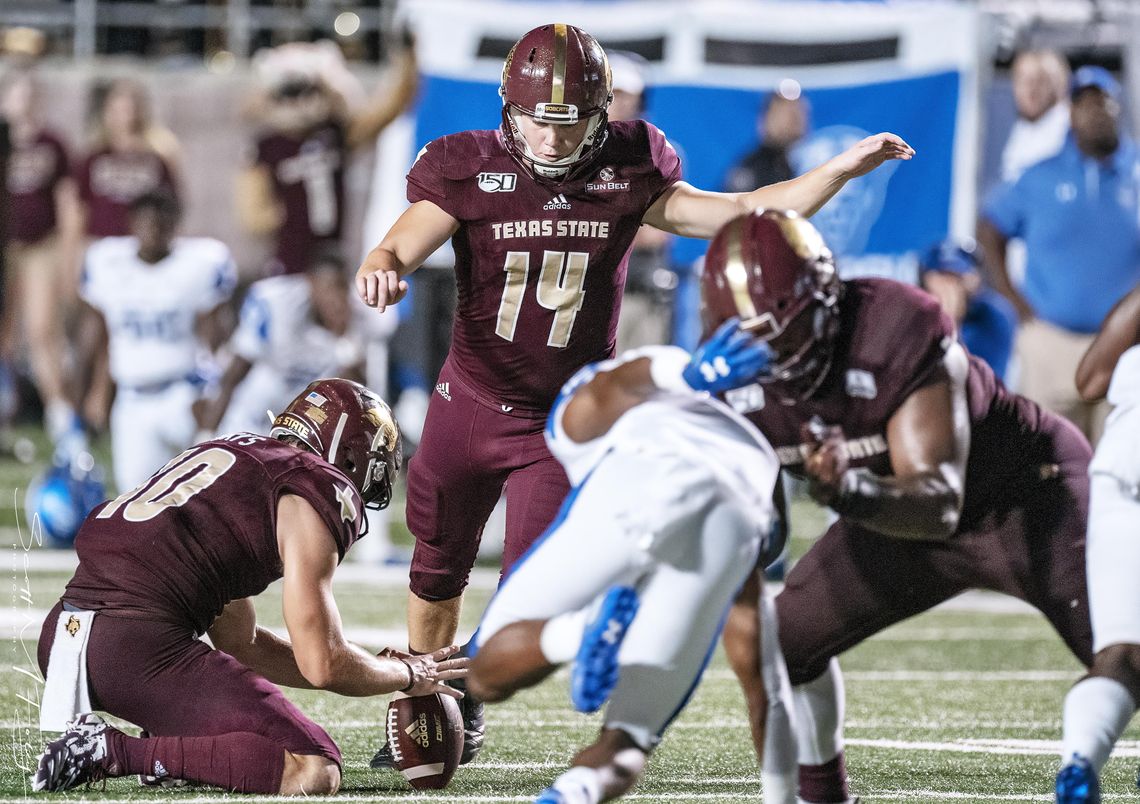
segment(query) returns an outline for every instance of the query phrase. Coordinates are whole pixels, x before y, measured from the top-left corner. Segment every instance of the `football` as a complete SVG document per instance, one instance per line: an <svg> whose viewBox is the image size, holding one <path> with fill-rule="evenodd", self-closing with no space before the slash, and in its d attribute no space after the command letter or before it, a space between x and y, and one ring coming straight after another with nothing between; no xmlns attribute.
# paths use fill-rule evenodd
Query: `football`
<svg viewBox="0 0 1140 804"><path fill-rule="evenodd" d="M396 767L415 789L442 789L449 783L459 763L463 747L464 734L462 718L458 703L454 698L437 693L432 695L398 698L389 703L386 718L386 736Z"/></svg>

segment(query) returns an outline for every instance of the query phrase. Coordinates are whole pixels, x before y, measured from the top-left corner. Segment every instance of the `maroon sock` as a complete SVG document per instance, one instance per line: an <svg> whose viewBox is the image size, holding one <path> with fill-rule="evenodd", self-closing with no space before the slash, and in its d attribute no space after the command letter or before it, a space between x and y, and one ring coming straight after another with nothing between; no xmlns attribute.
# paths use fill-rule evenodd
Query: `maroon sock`
<svg viewBox="0 0 1140 804"><path fill-rule="evenodd" d="M280 792L284 769L284 749L276 743L256 733L238 732L209 737L160 737L132 738L120 732L108 735L108 752L114 775L142 774L209 784L232 792L274 794Z"/></svg>
<svg viewBox="0 0 1140 804"><path fill-rule="evenodd" d="M844 754L842 750L835 758L821 765L799 765L799 795L806 802L825 804L846 802L850 797L845 766Z"/></svg>

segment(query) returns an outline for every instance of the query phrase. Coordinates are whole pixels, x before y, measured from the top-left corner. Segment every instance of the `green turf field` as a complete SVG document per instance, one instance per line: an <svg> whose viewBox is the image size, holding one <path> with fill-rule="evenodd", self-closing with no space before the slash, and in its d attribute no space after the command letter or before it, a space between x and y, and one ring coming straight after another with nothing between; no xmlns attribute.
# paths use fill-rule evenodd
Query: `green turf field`
<svg viewBox="0 0 1140 804"><path fill-rule="evenodd" d="M1079 667L1040 617L1005 607L1001 598L975 599L975 610L950 608L929 613L890 630L846 655L848 763L854 790L867 802L1051 802L1051 785L1057 762L1061 700L1071 681L1079 676ZM488 746L475 765L460 769L448 791L414 796L396 773L370 771L366 763L379 743L385 700L346 699L329 694L294 691L290 697L333 734L347 759L341 798L417 801L526 801L549 782L596 730L599 719L576 714L569 706L564 675L488 711ZM633 800L667 802L759 801L759 787L740 695L719 651L693 700L667 734ZM0 801L30 797L25 779L41 746L34 708L25 701L37 700L41 683L29 657L38 631L37 614L51 606L70 573L58 563L68 557L55 552L48 567L38 550L25 555L13 527L0 528L3 573L4 673L0 674L0 715L6 743L0 770ZM336 589L346 626L367 642L403 627L405 593L398 572L381 573L350 563ZM1131 801L1140 798L1133 784L1140 748L1140 735L1134 730L1126 734L1103 779L1106 801ZM228 798L211 790L142 791L133 778L108 783L105 791L79 790L59 798L166 799L199 802ZM26 482L27 468L0 461L0 521L14 521L12 502L16 488ZM481 572L469 597L463 627L469 632L490 593L494 572ZM279 593L272 588L259 603L259 614L270 627L281 623ZM819 516L797 506L796 520L817 527Z"/></svg>

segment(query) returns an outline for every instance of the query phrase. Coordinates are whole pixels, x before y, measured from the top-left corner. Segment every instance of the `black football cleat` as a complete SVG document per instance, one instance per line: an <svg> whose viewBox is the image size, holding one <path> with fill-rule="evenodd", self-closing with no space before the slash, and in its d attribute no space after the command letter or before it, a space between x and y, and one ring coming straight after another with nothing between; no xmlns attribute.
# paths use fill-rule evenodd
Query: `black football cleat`
<svg viewBox="0 0 1140 804"><path fill-rule="evenodd" d="M485 732L484 703L473 698L469 692L465 692L465 696L460 702L460 710L463 718L464 734L463 750L459 764L465 765L473 761L482 750L485 738Z"/></svg>
<svg viewBox="0 0 1140 804"><path fill-rule="evenodd" d="M68 790L83 784L102 780L107 777L108 748L107 732L113 730L100 716L86 712L68 723L66 730L56 739L48 743L39 760L37 770L32 779L32 787L34 791L58 792Z"/></svg>
<svg viewBox="0 0 1140 804"><path fill-rule="evenodd" d="M395 759L392 753L388 742L386 740L383 745L377 750L370 762L369 766L374 769L381 769L398 770Z"/></svg>

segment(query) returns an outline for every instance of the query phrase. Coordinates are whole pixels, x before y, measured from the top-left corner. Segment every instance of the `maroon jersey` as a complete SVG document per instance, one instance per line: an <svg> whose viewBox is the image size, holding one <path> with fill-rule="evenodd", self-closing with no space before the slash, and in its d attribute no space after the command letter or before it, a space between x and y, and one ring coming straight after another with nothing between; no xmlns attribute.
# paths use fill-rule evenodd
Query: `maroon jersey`
<svg viewBox="0 0 1140 804"><path fill-rule="evenodd" d="M265 167L270 173L275 191L283 209L283 221L276 234L275 259L277 264L272 273L299 273L307 269L315 247L324 242L338 243L342 228L344 196L344 167L347 156L345 128L339 122L329 122L298 138L280 134L271 134L257 141L256 164Z"/></svg>
<svg viewBox="0 0 1140 804"><path fill-rule="evenodd" d="M939 368L946 350L956 341L953 324L933 298L917 288L890 280L858 279L845 282L840 307L841 318L832 365L820 389L809 399L789 406L764 397L761 386L751 386L728 393L728 401L757 425L773 445L784 469L802 475L807 445L801 441L801 427L814 416L843 428L850 464L883 475L892 474L886 435L888 420L913 392L944 377ZM1009 496L1010 489L1041 478L1042 465L1054 460L1049 434L1052 418L1031 402L1006 390L986 363L970 355L967 393L971 424L971 445L968 459L964 505L959 530L977 530L981 518Z"/></svg>
<svg viewBox="0 0 1140 804"><path fill-rule="evenodd" d="M544 416L564 383L580 366L612 355L630 248L646 211L666 189L681 178L678 155L657 128L643 121L610 123L609 137L587 176L559 184L539 181L512 158L497 130L463 132L433 141L420 153L408 176L408 200L430 201L461 222L452 242L455 252L458 299L449 362L470 384L472 393L489 405Z"/></svg>
<svg viewBox="0 0 1140 804"><path fill-rule="evenodd" d="M14 142L9 159L7 186L9 197L8 233L11 240L24 243L35 243L54 231L57 225L54 193L58 184L69 172L67 152L61 140L48 131L40 131L31 141L24 143Z"/></svg>
<svg viewBox="0 0 1140 804"><path fill-rule="evenodd" d="M62 599L84 610L97 610L109 615L174 622L202 634L230 601L256 595L283 574L276 533L278 498L293 493L309 502L325 522L341 558L359 537L364 510L357 490L344 474L317 456L276 440L245 433L199 444L176 457L139 488L127 492L95 509L82 526L75 543L80 563Z"/></svg>
<svg viewBox="0 0 1140 804"><path fill-rule="evenodd" d="M128 215L131 202L148 193L161 190L177 193L172 173L165 160L155 151L115 151L105 148L93 153L80 162L75 173L80 197L87 207L87 233L94 238L130 235Z"/></svg>

